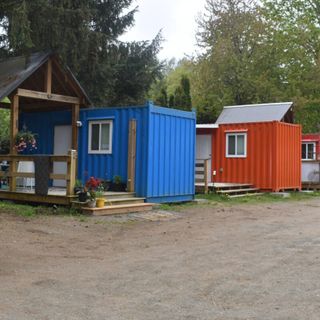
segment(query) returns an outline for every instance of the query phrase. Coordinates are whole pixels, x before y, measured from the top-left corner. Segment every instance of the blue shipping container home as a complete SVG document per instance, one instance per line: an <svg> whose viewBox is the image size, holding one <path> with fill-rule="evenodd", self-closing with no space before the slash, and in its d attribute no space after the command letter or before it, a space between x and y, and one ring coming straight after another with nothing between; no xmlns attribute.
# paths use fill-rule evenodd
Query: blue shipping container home
<svg viewBox="0 0 320 320"><path fill-rule="evenodd" d="M136 196L145 198L146 202L172 202L189 201L194 198L194 182L196 117L195 113L154 106L150 101L143 106L96 108L90 107L90 100L69 70L63 69L59 60L51 54L37 55L29 57L29 63L20 64L14 71L18 73L14 79L22 78L3 89L0 93L0 99L7 96L11 99L11 123L18 125L11 127L11 137L24 127L37 134L37 150L21 155L11 154L6 156L7 162L18 164L35 160L38 155L48 155L52 164L52 171L50 175L50 186L55 190L66 190L63 198L56 193L40 197L17 187L14 181L16 177L33 178L37 175L33 172L21 172L11 165L8 175L9 190L0 190L0 199L6 199L67 204L71 199L72 182L76 176L84 182L91 176L105 180L112 180L117 175ZM41 85L35 86L36 81L47 76L47 81ZM77 159L75 165L74 154L69 153L71 149L76 151ZM50 73L53 78L48 80ZM5 157L1 156L1 162Z"/></svg>
<svg viewBox="0 0 320 320"><path fill-rule="evenodd" d="M83 182L92 176L105 180L110 180L119 175L124 183L131 179L135 182L133 190L137 196L146 198L147 202L168 202L189 201L194 198L195 133L196 116L194 112L188 112L160 107L148 103L144 106L88 109L80 110L78 160L78 176ZM60 154L71 148L71 112L64 111L60 112L49 112L21 114L21 125L38 134L38 148L37 153L46 154ZM135 122L136 132L135 168L131 178L128 174L130 127L131 122ZM53 181L54 186L61 186L59 181Z"/></svg>

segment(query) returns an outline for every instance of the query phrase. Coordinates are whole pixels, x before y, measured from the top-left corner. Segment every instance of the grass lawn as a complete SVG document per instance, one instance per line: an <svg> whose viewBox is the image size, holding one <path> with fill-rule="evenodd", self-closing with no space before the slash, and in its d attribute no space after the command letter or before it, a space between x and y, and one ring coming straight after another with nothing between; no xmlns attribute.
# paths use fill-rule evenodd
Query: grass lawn
<svg viewBox="0 0 320 320"><path fill-rule="evenodd" d="M228 198L227 196L211 193L206 195L202 194L196 194L196 200L200 200L203 199L208 201L201 203L192 202L177 204L161 204L159 207L160 210L173 211L182 211L188 208L199 206L199 207L208 206L213 206L219 204L229 206L241 204L253 204L277 202L300 201L320 197L320 192L312 192L308 193L300 192L290 192L290 197L285 198L267 193L256 196L250 196L238 198ZM50 215L73 216L78 216L80 215L79 211L67 207L31 205L19 204L8 201L0 201L0 214L3 213L15 214L20 216L29 217L35 217L39 215Z"/></svg>
<svg viewBox="0 0 320 320"><path fill-rule="evenodd" d="M214 193L204 194L196 194L196 200L203 199L209 201L202 204L196 203L170 204L162 204L159 209L166 210L181 211L187 207L202 206L210 206L218 204L230 205L245 204L252 204L267 203L276 202L299 201L306 200L315 198L320 196L320 192L309 192L311 193L303 192L289 192L290 196L286 198L268 193L264 193L258 196L248 196L237 198L228 198L227 196Z"/></svg>

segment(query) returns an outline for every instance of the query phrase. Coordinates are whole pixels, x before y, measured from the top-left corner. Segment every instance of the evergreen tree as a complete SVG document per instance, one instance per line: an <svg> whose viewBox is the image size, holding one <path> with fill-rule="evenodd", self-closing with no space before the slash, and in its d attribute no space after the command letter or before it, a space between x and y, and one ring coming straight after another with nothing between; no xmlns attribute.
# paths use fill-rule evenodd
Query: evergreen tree
<svg viewBox="0 0 320 320"><path fill-rule="evenodd" d="M180 81L180 85L176 88L175 92L174 101L175 108L176 108L189 111L191 110L191 104L190 85L190 81L188 77L184 76L182 76Z"/></svg>
<svg viewBox="0 0 320 320"><path fill-rule="evenodd" d="M58 53L62 59L72 70L86 89L89 95L96 104L117 105L131 103L141 103L155 78L159 73L162 67L157 60L156 55L160 49L161 35L157 36L154 41L148 42L122 43L117 39L133 25L136 9L130 10L132 0L54 0L0 0L0 29L4 30L0 40L0 56L28 54L35 51L50 50Z"/></svg>

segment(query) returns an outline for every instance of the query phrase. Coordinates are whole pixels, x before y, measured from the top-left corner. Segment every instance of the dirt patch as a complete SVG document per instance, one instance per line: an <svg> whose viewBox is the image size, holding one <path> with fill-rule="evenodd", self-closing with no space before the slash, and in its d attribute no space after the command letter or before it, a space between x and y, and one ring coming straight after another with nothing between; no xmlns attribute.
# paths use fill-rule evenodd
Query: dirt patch
<svg viewBox="0 0 320 320"><path fill-rule="evenodd" d="M320 259L320 200L254 205L196 207L177 213L164 211L115 217L38 217L27 219L10 215L0 214L0 320L87 319L94 320L117 319L172 319L209 319L277 319L318 320L320 315L319 263Z"/></svg>

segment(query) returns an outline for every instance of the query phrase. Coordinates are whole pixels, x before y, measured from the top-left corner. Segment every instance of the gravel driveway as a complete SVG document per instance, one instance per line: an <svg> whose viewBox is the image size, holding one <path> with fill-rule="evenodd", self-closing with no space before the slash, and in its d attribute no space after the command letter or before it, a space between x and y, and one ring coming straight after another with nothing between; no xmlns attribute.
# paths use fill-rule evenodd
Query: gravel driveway
<svg viewBox="0 0 320 320"><path fill-rule="evenodd" d="M5 214L0 214L0 320L7 320L114 320L161 320L265 319L320 320L320 200L297 201L255 205L225 206L221 205L189 208L183 212L145 217L133 216L129 219L117 218L38 217L29 219Z"/></svg>

